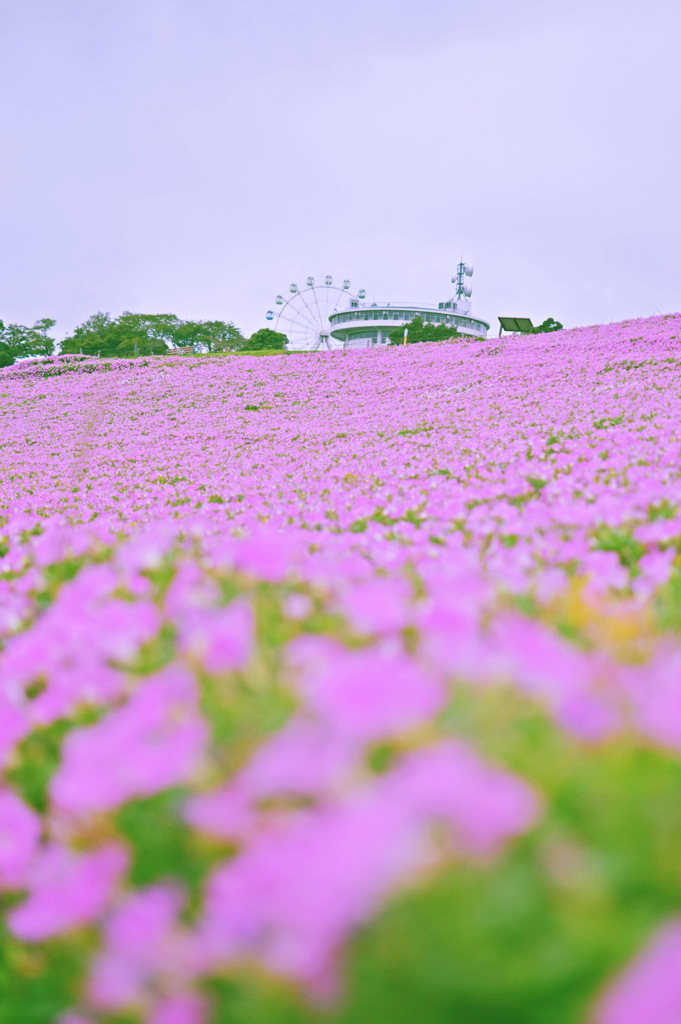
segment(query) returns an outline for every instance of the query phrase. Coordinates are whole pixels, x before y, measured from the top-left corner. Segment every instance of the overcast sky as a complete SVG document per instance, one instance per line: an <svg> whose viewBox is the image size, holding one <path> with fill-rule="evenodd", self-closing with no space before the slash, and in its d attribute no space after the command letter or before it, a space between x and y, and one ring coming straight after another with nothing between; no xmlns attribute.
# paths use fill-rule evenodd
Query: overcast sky
<svg viewBox="0 0 681 1024"><path fill-rule="evenodd" d="M276 294L307 275L347 277L372 300L433 303L451 295L450 277L461 255L475 264L473 311L496 325L497 315L555 316L566 325L602 322L681 309L681 3L677 0L422 0L402 3L386 0L0 0L0 320L26 323L47 315L57 318L59 337L95 311L174 312L183 317L231 319L248 333L262 326Z"/></svg>

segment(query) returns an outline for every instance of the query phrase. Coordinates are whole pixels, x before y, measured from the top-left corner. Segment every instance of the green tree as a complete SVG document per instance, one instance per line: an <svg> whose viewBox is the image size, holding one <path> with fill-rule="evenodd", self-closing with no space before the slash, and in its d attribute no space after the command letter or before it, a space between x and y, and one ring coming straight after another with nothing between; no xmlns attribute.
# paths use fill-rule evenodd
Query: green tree
<svg viewBox="0 0 681 1024"><path fill-rule="evenodd" d="M72 335L63 340L61 348L62 353L81 353L91 355L131 357L135 355L164 354L182 323L175 314L137 314L126 311L115 320L110 313L98 312L76 328Z"/></svg>
<svg viewBox="0 0 681 1024"><path fill-rule="evenodd" d="M563 329L563 325L553 318L549 317L540 325L534 328L533 333L544 333L556 331Z"/></svg>
<svg viewBox="0 0 681 1024"><path fill-rule="evenodd" d="M116 335L119 345L123 342L137 339L138 343L145 341L149 347L149 351L161 352L166 350L168 346L174 344L176 335L182 324L181 320L174 314L139 314L126 311L116 321Z"/></svg>
<svg viewBox="0 0 681 1024"><path fill-rule="evenodd" d="M425 342L447 340L461 336L454 327L446 324L440 324L424 323L422 316L415 316L406 326L408 330L407 342L411 344ZM396 328L390 334L390 344L395 345L404 343L404 326Z"/></svg>
<svg viewBox="0 0 681 1024"><path fill-rule="evenodd" d="M194 350L210 352L230 350L236 350L244 346L245 340L240 330L231 322L226 322L218 320L194 321L187 320L182 322L175 335L174 341L177 346L191 346Z"/></svg>
<svg viewBox="0 0 681 1024"><path fill-rule="evenodd" d="M114 319L110 313L96 313L74 330L72 335L62 341L62 352L129 358L136 355L163 354L171 347L185 347L208 352L240 348L246 340L232 322L214 321L184 321L173 314L140 314L127 311Z"/></svg>
<svg viewBox="0 0 681 1024"><path fill-rule="evenodd" d="M284 350L288 339L285 334L278 332L266 327L258 330L245 342L244 348L250 351L261 350L265 349Z"/></svg>
<svg viewBox="0 0 681 1024"><path fill-rule="evenodd" d="M113 336L116 322L109 313L98 312L89 317L84 323L76 327L73 334L63 339L61 346L61 352L65 354L71 354L83 352L83 354L96 355L100 353L104 356L109 356L114 354L116 346Z"/></svg>
<svg viewBox="0 0 681 1024"><path fill-rule="evenodd" d="M131 358L135 356L156 355L163 355L169 350L163 340L159 339L150 339L144 336L135 335L135 336L124 338L115 348L113 355L124 358Z"/></svg>
<svg viewBox="0 0 681 1024"><path fill-rule="evenodd" d="M0 353L3 361L0 365L10 365L17 359L52 355L54 351L54 339L47 334L56 323L55 319L45 318L36 321L32 327L28 327L16 324L6 325L0 320Z"/></svg>

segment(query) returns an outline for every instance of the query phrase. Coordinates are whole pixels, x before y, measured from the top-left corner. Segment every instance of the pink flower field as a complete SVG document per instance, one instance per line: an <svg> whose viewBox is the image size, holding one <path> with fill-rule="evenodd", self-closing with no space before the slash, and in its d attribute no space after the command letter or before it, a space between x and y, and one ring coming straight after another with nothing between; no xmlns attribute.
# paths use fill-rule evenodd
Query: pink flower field
<svg viewBox="0 0 681 1024"><path fill-rule="evenodd" d="M282 356L153 357L129 361L70 356L19 364L0 372L0 901L0 1024L367 1024L679 1024L681 1004L681 314L530 337Z"/></svg>

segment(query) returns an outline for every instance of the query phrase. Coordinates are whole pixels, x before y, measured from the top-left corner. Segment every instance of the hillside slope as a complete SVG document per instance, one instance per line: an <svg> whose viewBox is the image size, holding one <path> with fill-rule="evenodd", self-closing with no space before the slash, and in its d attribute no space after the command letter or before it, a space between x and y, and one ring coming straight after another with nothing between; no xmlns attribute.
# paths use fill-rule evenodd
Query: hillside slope
<svg viewBox="0 0 681 1024"><path fill-rule="evenodd" d="M405 1024L579 1024L669 1024L681 1015L681 640L681 314L529 337L287 357L162 357L128 361L65 357L0 370L0 886L7 929L0 936L0 1021L122 1021L174 1024L392 1020Z"/></svg>

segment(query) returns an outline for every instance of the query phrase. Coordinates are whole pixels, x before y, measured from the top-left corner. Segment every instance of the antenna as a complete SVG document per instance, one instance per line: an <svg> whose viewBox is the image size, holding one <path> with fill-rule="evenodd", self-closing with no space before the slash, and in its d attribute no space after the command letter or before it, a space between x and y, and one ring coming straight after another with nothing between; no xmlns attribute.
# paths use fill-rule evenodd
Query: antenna
<svg viewBox="0 0 681 1024"><path fill-rule="evenodd" d="M467 277L472 277L474 269L472 264L468 264L461 260L457 267L457 275L452 277L452 282L456 284L456 297L460 299L471 296L472 292L472 286L463 280Z"/></svg>

